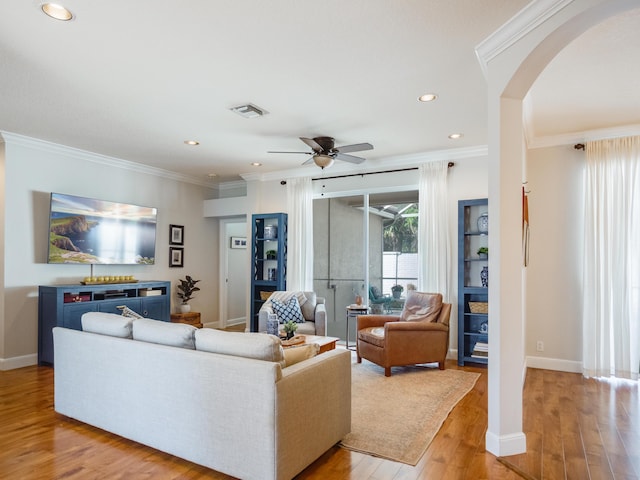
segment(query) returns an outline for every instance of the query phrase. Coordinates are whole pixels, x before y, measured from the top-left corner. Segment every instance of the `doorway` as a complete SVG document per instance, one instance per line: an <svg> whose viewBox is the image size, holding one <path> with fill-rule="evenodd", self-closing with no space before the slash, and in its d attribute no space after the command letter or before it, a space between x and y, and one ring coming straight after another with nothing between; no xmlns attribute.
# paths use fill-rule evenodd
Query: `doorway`
<svg viewBox="0 0 640 480"><path fill-rule="evenodd" d="M231 248L231 237L247 237L247 224L245 216L231 218L220 219L220 286L219 323L218 327L222 329L236 325L246 324L247 299L249 274L247 269L249 256L248 248Z"/></svg>

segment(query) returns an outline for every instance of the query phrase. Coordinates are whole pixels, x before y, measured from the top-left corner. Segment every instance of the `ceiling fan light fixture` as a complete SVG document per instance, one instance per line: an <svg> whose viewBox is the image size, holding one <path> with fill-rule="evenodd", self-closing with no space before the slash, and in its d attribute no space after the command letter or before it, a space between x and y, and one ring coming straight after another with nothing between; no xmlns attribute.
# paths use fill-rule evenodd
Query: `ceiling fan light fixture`
<svg viewBox="0 0 640 480"><path fill-rule="evenodd" d="M313 159L315 164L323 169L329 167L334 163L334 159L329 155L321 154L317 154L313 156Z"/></svg>

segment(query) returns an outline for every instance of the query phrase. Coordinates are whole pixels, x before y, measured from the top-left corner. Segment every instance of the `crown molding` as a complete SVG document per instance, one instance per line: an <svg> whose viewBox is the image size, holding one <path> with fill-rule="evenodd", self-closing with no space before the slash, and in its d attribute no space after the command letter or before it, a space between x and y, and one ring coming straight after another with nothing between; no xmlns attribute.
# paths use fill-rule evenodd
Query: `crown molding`
<svg viewBox="0 0 640 480"><path fill-rule="evenodd" d="M592 141L640 135L640 123L630 125L577 132L533 138L527 142L527 149L533 149L561 146Z"/></svg>
<svg viewBox="0 0 640 480"><path fill-rule="evenodd" d="M475 47L476 56L479 62L485 78L488 78L488 66L489 62L558 12L564 8L575 0L535 0L527 5L509 20Z"/></svg>
<svg viewBox="0 0 640 480"><path fill-rule="evenodd" d="M196 177L178 173L130 161L91 152L46 141L22 135L4 131L0 131L0 138L4 138L6 144L21 146L46 152L55 153L68 156L78 160L87 161L119 168L138 173L155 176L214 189L218 188L216 184Z"/></svg>

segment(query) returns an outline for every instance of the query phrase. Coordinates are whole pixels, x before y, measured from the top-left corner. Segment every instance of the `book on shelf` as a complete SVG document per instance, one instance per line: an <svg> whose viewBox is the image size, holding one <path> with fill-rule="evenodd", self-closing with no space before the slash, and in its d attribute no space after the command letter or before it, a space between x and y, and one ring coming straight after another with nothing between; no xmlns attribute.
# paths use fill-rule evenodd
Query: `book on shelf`
<svg viewBox="0 0 640 480"><path fill-rule="evenodd" d="M475 344L472 352L471 357L476 358L488 358L489 345L485 342L476 342L476 344Z"/></svg>

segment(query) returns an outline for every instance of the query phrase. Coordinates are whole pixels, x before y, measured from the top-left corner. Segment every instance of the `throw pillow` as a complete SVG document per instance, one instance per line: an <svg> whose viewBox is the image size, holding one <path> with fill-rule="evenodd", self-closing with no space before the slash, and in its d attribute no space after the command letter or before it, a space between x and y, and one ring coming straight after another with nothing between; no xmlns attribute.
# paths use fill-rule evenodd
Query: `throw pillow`
<svg viewBox="0 0 640 480"><path fill-rule="evenodd" d="M442 306L442 295L438 293L429 293L409 291L400 318L401 321L422 321L433 322L437 320Z"/></svg>
<svg viewBox="0 0 640 480"><path fill-rule="evenodd" d="M371 292L375 300L376 299L381 298L382 294L380 290L377 286L371 286Z"/></svg>
<svg viewBox="0 0 640 480"><path fill-rule="evenodd" d="M283 324L292 321L299 323L303 323L305 322L297 297L293 296L286 304L278 301L272 301L272 307L274 311L278 316L279 322Z"/></svg>
<svg viewBox="0 0 640 480"><path fill-rule="evenodd" d="M308 344L304 345L291 347L284 349L284 354L285 366L288 367L295 364L308 359L312 358L318 354L320 348L318 344Z"/></svg>
<svg viewBox="0 0 640 480"><path fill-rule="evenodd" d="M132 310L129 307L125 306L120 307L116 307L121 310L121 315L125 317L139 319L145 318L143 316Z"/></svg>
<svg viewBox="0 0 640 480"><path fill-rule="evenodd" d="M300 307L301 307L307 302L307 298L305 294L301 291L274 291L269 298L269 302L278 301L284 303L288 302L291 298L295 296L298 300Z"/></svg>

